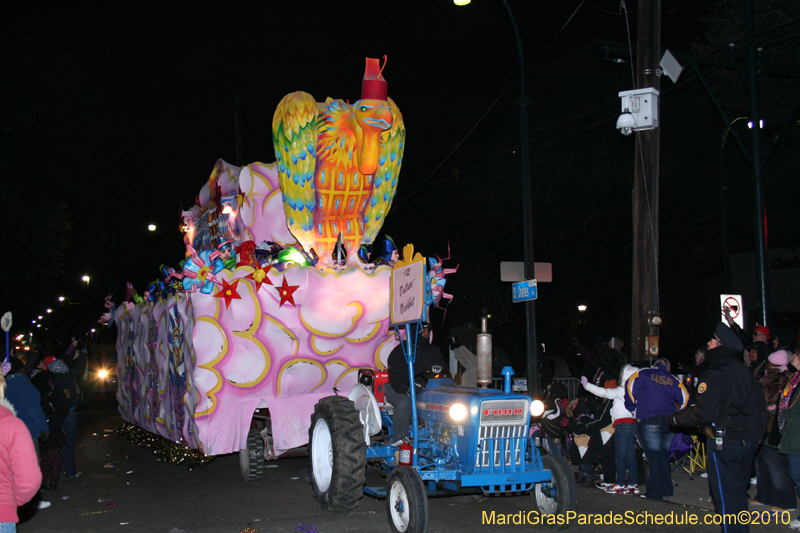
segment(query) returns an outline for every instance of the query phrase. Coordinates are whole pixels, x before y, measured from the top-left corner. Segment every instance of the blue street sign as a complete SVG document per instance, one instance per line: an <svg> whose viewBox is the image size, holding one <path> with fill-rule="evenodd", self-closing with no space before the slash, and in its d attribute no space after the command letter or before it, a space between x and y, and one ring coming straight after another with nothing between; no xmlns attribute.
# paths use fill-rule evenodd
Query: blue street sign
<svg viewBox="0 0 800 533"><path fill-rule="evenodd" d="M535 279L512 284L512 300L514 303L537 299L537 283Z"/></svg>

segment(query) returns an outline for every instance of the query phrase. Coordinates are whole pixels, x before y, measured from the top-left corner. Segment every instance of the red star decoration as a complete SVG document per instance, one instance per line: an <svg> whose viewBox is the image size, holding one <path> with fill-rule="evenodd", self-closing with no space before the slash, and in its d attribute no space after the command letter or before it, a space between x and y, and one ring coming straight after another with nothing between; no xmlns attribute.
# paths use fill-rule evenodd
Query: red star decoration
<svg viewBox="0 0 800 533"><path fill-rule="evenodd" d="M272 281L267 277L268 272L272 267L272 265L269 265L265 268L256 268L253 273L248 275L243 279L249 279L254 281L256 285L256 293L260 290L262 283L266 283L270 285L273 285Z"/></svg>
<svg viewBox="0 0 800 533"><path fill-rule="evenodd" d="M213 296L221 299L222 297L225 301L225 305L227 310L232 299L241 299L241 297L236 291L239 281L238 279L231 284L229 284L225 279L221 279L223 286L221 290Z"/></svg>
<svg viewBox="0 0 800 533"><path fill-rule="evenodd" d="M296 305L293 299L293 294L300 286L289 286L287 281L284 276L282 284L280 287L275 287L278 291L281 299L280 302L279 307L282 307L284 303L288 302L292 305L296 307Z"/></svg>

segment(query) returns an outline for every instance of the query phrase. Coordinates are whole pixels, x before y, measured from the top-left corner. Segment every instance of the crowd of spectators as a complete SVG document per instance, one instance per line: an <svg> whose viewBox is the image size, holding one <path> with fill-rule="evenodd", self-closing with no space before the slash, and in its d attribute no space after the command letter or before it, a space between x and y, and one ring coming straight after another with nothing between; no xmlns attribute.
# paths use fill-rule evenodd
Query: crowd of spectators
<svg viewBox="0 0 800 533"><path fill-rule="evenodd" d="M576 468L576 482L616 495L637 495L646 499L669 500L673 497L672 464L687 451L677 446L681 442L692 442L691 452L706 449L704 478L709 479L709 496L720 514L761 507L778 512L795 512L800 491L800 408L795 409L800 381L800 358L792 332L775 334L764 326L756 326L749 336L731 318L717 324L706 345L695 350L690 361L674 362L665 356L642 368L633 367L622 352L623 344L619 338L597 339L592 347L573 340L573 345L584 361L581 379L582 389L571 399L563 383L554 382L545 395L545 412L536 429L546 453L565 455ZM800 519L794 518L788 527L800 530ZM748 531L747 526L734 526L727 531ZM749 500L748 491L754 484L758 492ZM644 488L639 489L640 475L645 479Z"/></svg>
<svg viewBox="0 0 800 533"><path fill-rule="evenodd" d="M68 478L78 478L81 474L75 467L75 447L77 436L77 410L80 394L77 378L86 364L87 349L74 338L61 358L51 355L44 357L36 350L11 354L3 365L3 376L0 385L0 451L1 471L0 524L8 531L13 531L18 520L17 507L31 501L41 491L56 490L63 473ZM40 510L50 507L51 503L39 497L36 505Z"/></svg>

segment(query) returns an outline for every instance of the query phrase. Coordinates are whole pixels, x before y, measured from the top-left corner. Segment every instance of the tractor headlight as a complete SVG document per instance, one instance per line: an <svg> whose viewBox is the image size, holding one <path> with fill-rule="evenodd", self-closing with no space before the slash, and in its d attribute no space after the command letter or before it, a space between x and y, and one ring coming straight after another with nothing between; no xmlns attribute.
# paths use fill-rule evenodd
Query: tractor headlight
<svg viewBox="0 0 800 533"><path fill-rule="evenodd" d="M542 401L535 398L531 403L531 416L536 417L541 416L544 411L544 405Z"/></svg>
<svg viewBox="0 0 800 533"><path fill-rule="evenodd" d="M451 418L455 421L460 421L467 417L467 408L463 404L457 403L451 406L449 410L449 414Z"/></svg>
<svg viewBox="0 0 800 533"><path fill-rule="evenodd" d="M101 370L99 371L98 372L98 377L101 379L103 379L107 377L108 375L108 371L106 370Z"/></svg>

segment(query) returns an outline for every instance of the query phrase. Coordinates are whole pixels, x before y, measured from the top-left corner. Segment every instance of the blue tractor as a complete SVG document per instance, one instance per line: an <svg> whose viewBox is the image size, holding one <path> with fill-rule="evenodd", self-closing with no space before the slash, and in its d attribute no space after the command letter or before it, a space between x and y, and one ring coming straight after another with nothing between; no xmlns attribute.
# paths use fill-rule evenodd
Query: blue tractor
<svg viewBox="0 0 800 533"><path fill-rule="evenodd" d="M324 397L316 404L309 431L309 453L311 465L311 483L319 505L328 511L341 512L353 509L364 494L387 499L387 511L392 531L396 533L422 533L426 531L428 518L427 496L471 492L515 495L529 492L534 511L542 515L556 515L543 522L562 530L570 524L565 515L577 508L577 488L571 468L563 457L541 454L529 434L530 417L540 415L543 408L541 401L511 391L512 368L505 367L505 391L460 386L447 377L432 377L419 394L411 387L412 422L409 442L393 447L391 407L388 403L379 404L368 370L347 396ZM416 352L416 324L405 324L406 334L403 345L412 384L414 380L413 362ZM367 462L376 463L388 480L387 486L365 487Z"/></svg>

